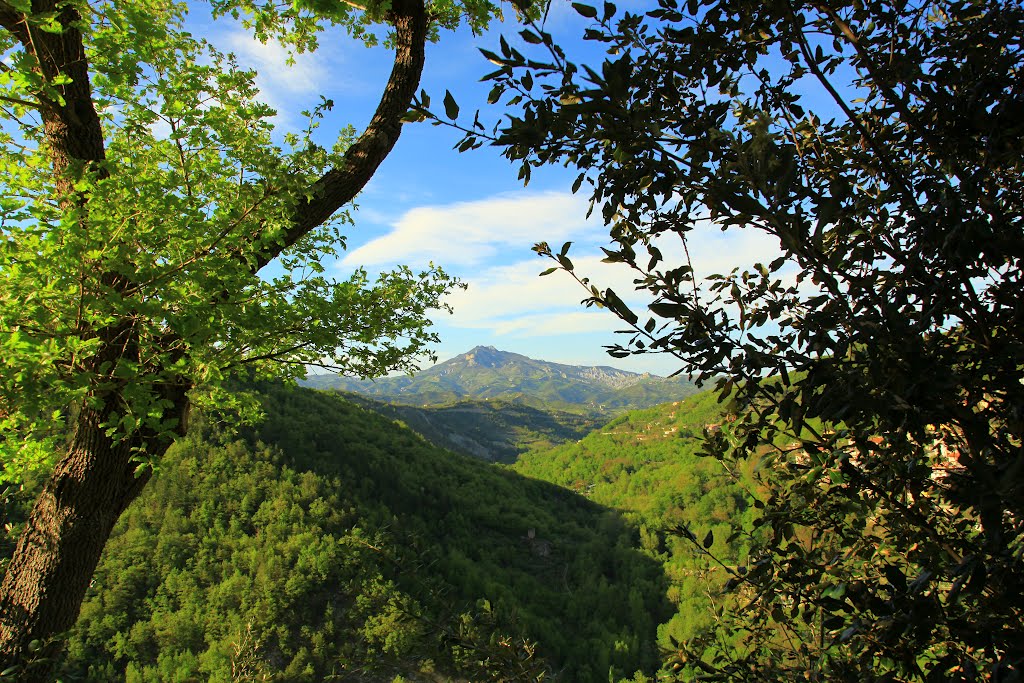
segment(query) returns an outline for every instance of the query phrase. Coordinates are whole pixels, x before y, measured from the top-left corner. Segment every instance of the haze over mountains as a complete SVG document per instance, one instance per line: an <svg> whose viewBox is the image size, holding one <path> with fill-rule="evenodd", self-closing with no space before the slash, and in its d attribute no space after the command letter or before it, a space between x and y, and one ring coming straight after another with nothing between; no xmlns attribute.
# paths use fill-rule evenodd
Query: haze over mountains
<svg viewBox="0 0 1024 683"><path fill-rule="evenodd" d="M411 405L439 405L468 400L503 399L546 409L555 408L575 412L598 413L619 412L624 409L647 407L683 398L696 392L696 387L686 377L668 378L629 372L606 366L575 366L533 359L523 355L499 350L490 346L478 346L467 352L411 376L389 377L372 380L360 380L334 375L312 375L303 384L315 388L337 390L359 394L383 401Z"/></svg>

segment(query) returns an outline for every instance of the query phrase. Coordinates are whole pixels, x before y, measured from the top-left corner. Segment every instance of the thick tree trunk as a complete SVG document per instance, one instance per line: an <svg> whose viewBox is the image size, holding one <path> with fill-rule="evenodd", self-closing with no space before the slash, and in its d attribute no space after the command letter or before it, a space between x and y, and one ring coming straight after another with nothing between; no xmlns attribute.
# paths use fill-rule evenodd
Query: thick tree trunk
<svg viewBox="0 0 1024 683"><path fill-rule="evenodd" d="M146 474L136 479L131 459L132 447L144 446L141 436L114 444L101 425L114 414L119 402L115 391L108 390L98 399L100 407L80 409L66 453L59 461L32 510L0 586L0 669L25 663L26 658L41 660L35 670L21 670L16 676L23 681L48 680L55 637L73 626L99 557L118 516L142 488ZM56 0L33 0L32 13L57 12L64 30L58 33L43 31L23 14L5 3L0 8L0 23L35 58L38 71L49 83L64 75L67 82L59 87L63 102L39 95L39 111L48 145L57 198L65 210L72 211L87 200L75 194L75 180L85 169L95 169L106 159L102 129L93 100L83 36L77 26L82 19L72 4L59 5ZM107 337L108 342L122 341L121 347L108 343L93 365L98 368L101 360L115 361L125 351L129 328L82 331L83 336ZM110 276L108 285L124 287L122 277ZM33 652L26 652L33 641L48 646Z"/></svg>
<svg viewBox="0 0 1024 683"><path fill-rule="evenodd" d="M0 668L15 665L24 667L18 674L18 681L48 681L53 659L60 651L59 636L73 626L105 544L118 518L141 491L149 477L150 468L139 468L133 457L142 449L148 457L159 456L170 444L170 439L137 437L114 443L102 425L112 412L83 409L78 416L67 454L61 459L35 503L0 587ZM187 401L182 390L177 397L176 410L183 424ZM38 646L28 647L35 640Z"/></svg>

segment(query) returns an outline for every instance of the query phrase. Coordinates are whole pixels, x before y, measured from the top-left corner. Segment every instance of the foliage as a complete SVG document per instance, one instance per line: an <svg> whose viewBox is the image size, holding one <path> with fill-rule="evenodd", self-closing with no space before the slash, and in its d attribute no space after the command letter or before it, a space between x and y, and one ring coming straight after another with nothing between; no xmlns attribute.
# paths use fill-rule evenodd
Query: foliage
<svg viewBox="0 0 1024 683"><path fill-rule="evenodd" d="M266 420L234 438L199 424L162 459L159 475L122 518L109 543L68 644L64 676L92 681L236 680L231 671L244 669L272 681L392 679L540 680L556 671L561 680L602 681L656 668L655 626L670 613L658 564L635 550L635 532L611 511L565 491L430 446L414 433L331 394L266 386L259 393Z"/></svg>
<svg viewBox="0 0 1024 683"><path fill-rule="evenodd" d="M474 119L461 148L493 142L520 165L521 178L545 163L573 165L611 231L607 259L633 269L638 288L651 295L647 312L633 312L617 293L576 274L568 248L537 250L580 280L592 294L587 304L607 307L627 324L628 340L609 348L613 355L654 352L675 353L685 371L717 384L738 418L710 437L706 451L734 467L762 453L771 491L756 522L767 534L755 560L736 582L750 606L733 612L732 628L747 640L740 649L706 638L683 644L672 663L685 679L776 680L804 676L814 680L1018 680L1024 656L1023 511L1024 353L1020 299L1024 196L1022 56L1024 9L1018 1L989 0L831 3L826 0L663 0L643 14L620 13L613 4L573 6L591 23L583 38L608 49L601 64L573 64L540 23L521 32L522 44L484 54L494 64L492 102L504 101L510 116L491 134ZM782 255L769 263L696 281L686 242L705 231L761 231L778 240Z"/></svg>
<svg viewBox="0 0 1024 683"><path fill-rule="evenodd" d="M320 261L345 245L339 230L349 217L339 211L360 192L396 143L424 65L426 40L465 18L476 30L499 10L489 0L394 0L353 8L338 2L255 3L248 0L211 0L213 16L232 15L262 40L274 39L296 51L314 49L320 36L345 31L372 42L367 25L384 23L394 50L393 66L371 121L359 135L349 128L313 135L333 100L310 102L300 131L274 131L272 110L260 101L254 73L184 28L189 5L173 0L13 0L0 2L0 353L0 483L18 480L33 470L50 472L7 567L0 590L0 663L18 665L33 642L48 642L71 626L107 537L119 516L144 487L168 446L185 432L190 408L207 407L251 416L253 403L222 389L231 377L299 377L313 363L365 377L410 369L436 339L427 315L458 282L433 265L418 273L402 267L373 279L360 269L341 282L328 277Z"/></svg>
<svg viewBox="0 0 1024 683"><path fill-rule="evenodd" d="M148 387L184 378L198 386L196 401L244 364L251 373L301 376L305 363L328 363L355 374L377 374L389 368L409 368L408 358L434 339L424 314L454 282L437 268L419 274L403 268L373 281L360 269L342 283L326 278L320 262L345 244L339 228L351 220L343 212L284 253L282 274L264 279L254 276L254 264L267 249L284 238L297 203L326 171L340 164L355 134L343 129L327 149L311 139L330 100L309 109L306 130L286 135L284 148L273 141L272 109L259 101L253 73L182 28L186 10L183 4L151 2L128 11L116 2L85 8L85 48L91 54L92 80L107 145L104 162L73 171L75 192L89 200L69 209L51 172L45 126L33 107L11 106L1 141L4 205L0 313L4 333L0 413L3 420L5 477L18 478L22 470L17 454L53 457L52 436L63 429L64 410L83 397L96 378L89 369L102 341L95 331L130 318L140 347L136 358L120 358L103 372L114 378L140 376L113 431L131 433L144 424L161 430L164 408ZM6 74L4 97L25 102L47 90L27 76ZM11 63L30 71L33 61L4 34ZM291 37L310 39L312 26L281 24ZM132 286L119 291L111 277L129 277ZM48 435L50 442L32 451Z"/></svg>

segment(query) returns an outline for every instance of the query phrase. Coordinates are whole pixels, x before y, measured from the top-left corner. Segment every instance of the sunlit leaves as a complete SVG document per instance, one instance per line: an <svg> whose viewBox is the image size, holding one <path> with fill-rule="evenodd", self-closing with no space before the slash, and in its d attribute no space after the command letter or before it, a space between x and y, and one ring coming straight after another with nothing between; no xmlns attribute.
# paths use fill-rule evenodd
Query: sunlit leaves
<svg viewBox="0 0 1024 683"><path fill-rule="evenodd" d="M253 0L213 0L211 4L216 15L227 15L240 20L262 41L276 40L300 52L316 49L323 33L334 27L339 27L368 45L374 45L389 38L387 26L392 3L386 0L350 3L336 0L299 0L278 4L257 2ZM425 3L434 27L432 37L437 40L439 28L453 30L465 23L475 32L481 32L490 20L501 17L500 7L489 0L435 0Z"/></svg>
<svg viewBox="0 0 1024 683"><path fill-rule="evenodd" d="M176 381L197 387L193 400L208 404L224 380L240 373L294 377L304 375L305 365L323 363L355 375L374 375L408 367L434 338L427 315L456 282L438 269L387 272L374 281L360 270L341 283L325 277L323 261L345 247L340 227L350 220L343 211L283 252L276 265L284 274L264 279L253 275L255 267L293 223L296 205L316 195L318 179L341 164L356 131L343 127L328 147L312 141L324 114L334 103L325 97L308 109L304 127L275 138L272 109L261 101L253 72L182 29L186 6L144 1L129 10L109 2L93 6L82 23L92 68L91 81L105 136L106 160L91 167L71 166L75 201L58 195L39 117L28 106L13 109L21 129L4 130L0 166L4 178L0 235L0 328L5 351L1 364L0 417L3 421L5 476L16 478L25 467L46 465L40 456L66 428L69 407L82 400L98 401L104 387L120 383L123 403L104 428L116 439L144 430L164 435L179 428L156 388ZM37 100L62 83L63 73L43 84L27 51L11 42L0 84L6 95ZM342 21L345 10L296 4L294 15L256 18L267 32L290 30L294 48L312 47L319 20ZM101 334L127 334L130 329L132 352L96 357ZM247 10L244 4L216 3L217 11Z"/></svg>

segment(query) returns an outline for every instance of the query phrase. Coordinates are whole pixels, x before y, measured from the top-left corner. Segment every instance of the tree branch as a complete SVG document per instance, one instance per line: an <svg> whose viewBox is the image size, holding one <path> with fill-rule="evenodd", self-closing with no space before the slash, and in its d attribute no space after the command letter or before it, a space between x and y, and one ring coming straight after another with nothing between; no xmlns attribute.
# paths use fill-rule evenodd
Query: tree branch
<svg viewBox="0 0 1024 683"><path fill-rule="evenodd" d="M848 119L861 135L865 143L870 146L883 170L897 187L904 198L903 206L918 219L922 219L916 199L917 195L909 180L898 170L896 165L867 128L859 116L853 111L845 100L835 89L820 68L807 41L804 30L800 23L795 9L790 1L787 5L793 37L799 48L808 68Z"/></svg>
<svg viewBox="0 0 1024 683"><path fill-rule="evenodd" d="M304 236L330 218L333 213L352 200L365 186L396 143L401 133L402 119L410 106L419 84L424 62L424 49L428 28L428 19L423 0L395 0L386 18L394 26L396 49L392 71L375 113L366 129L347 151L342 164L326 173L310 187L312 197L299 202L295 209L293 222L276 243L267 246L256 258L253 270L258 271Z"/></svg>

